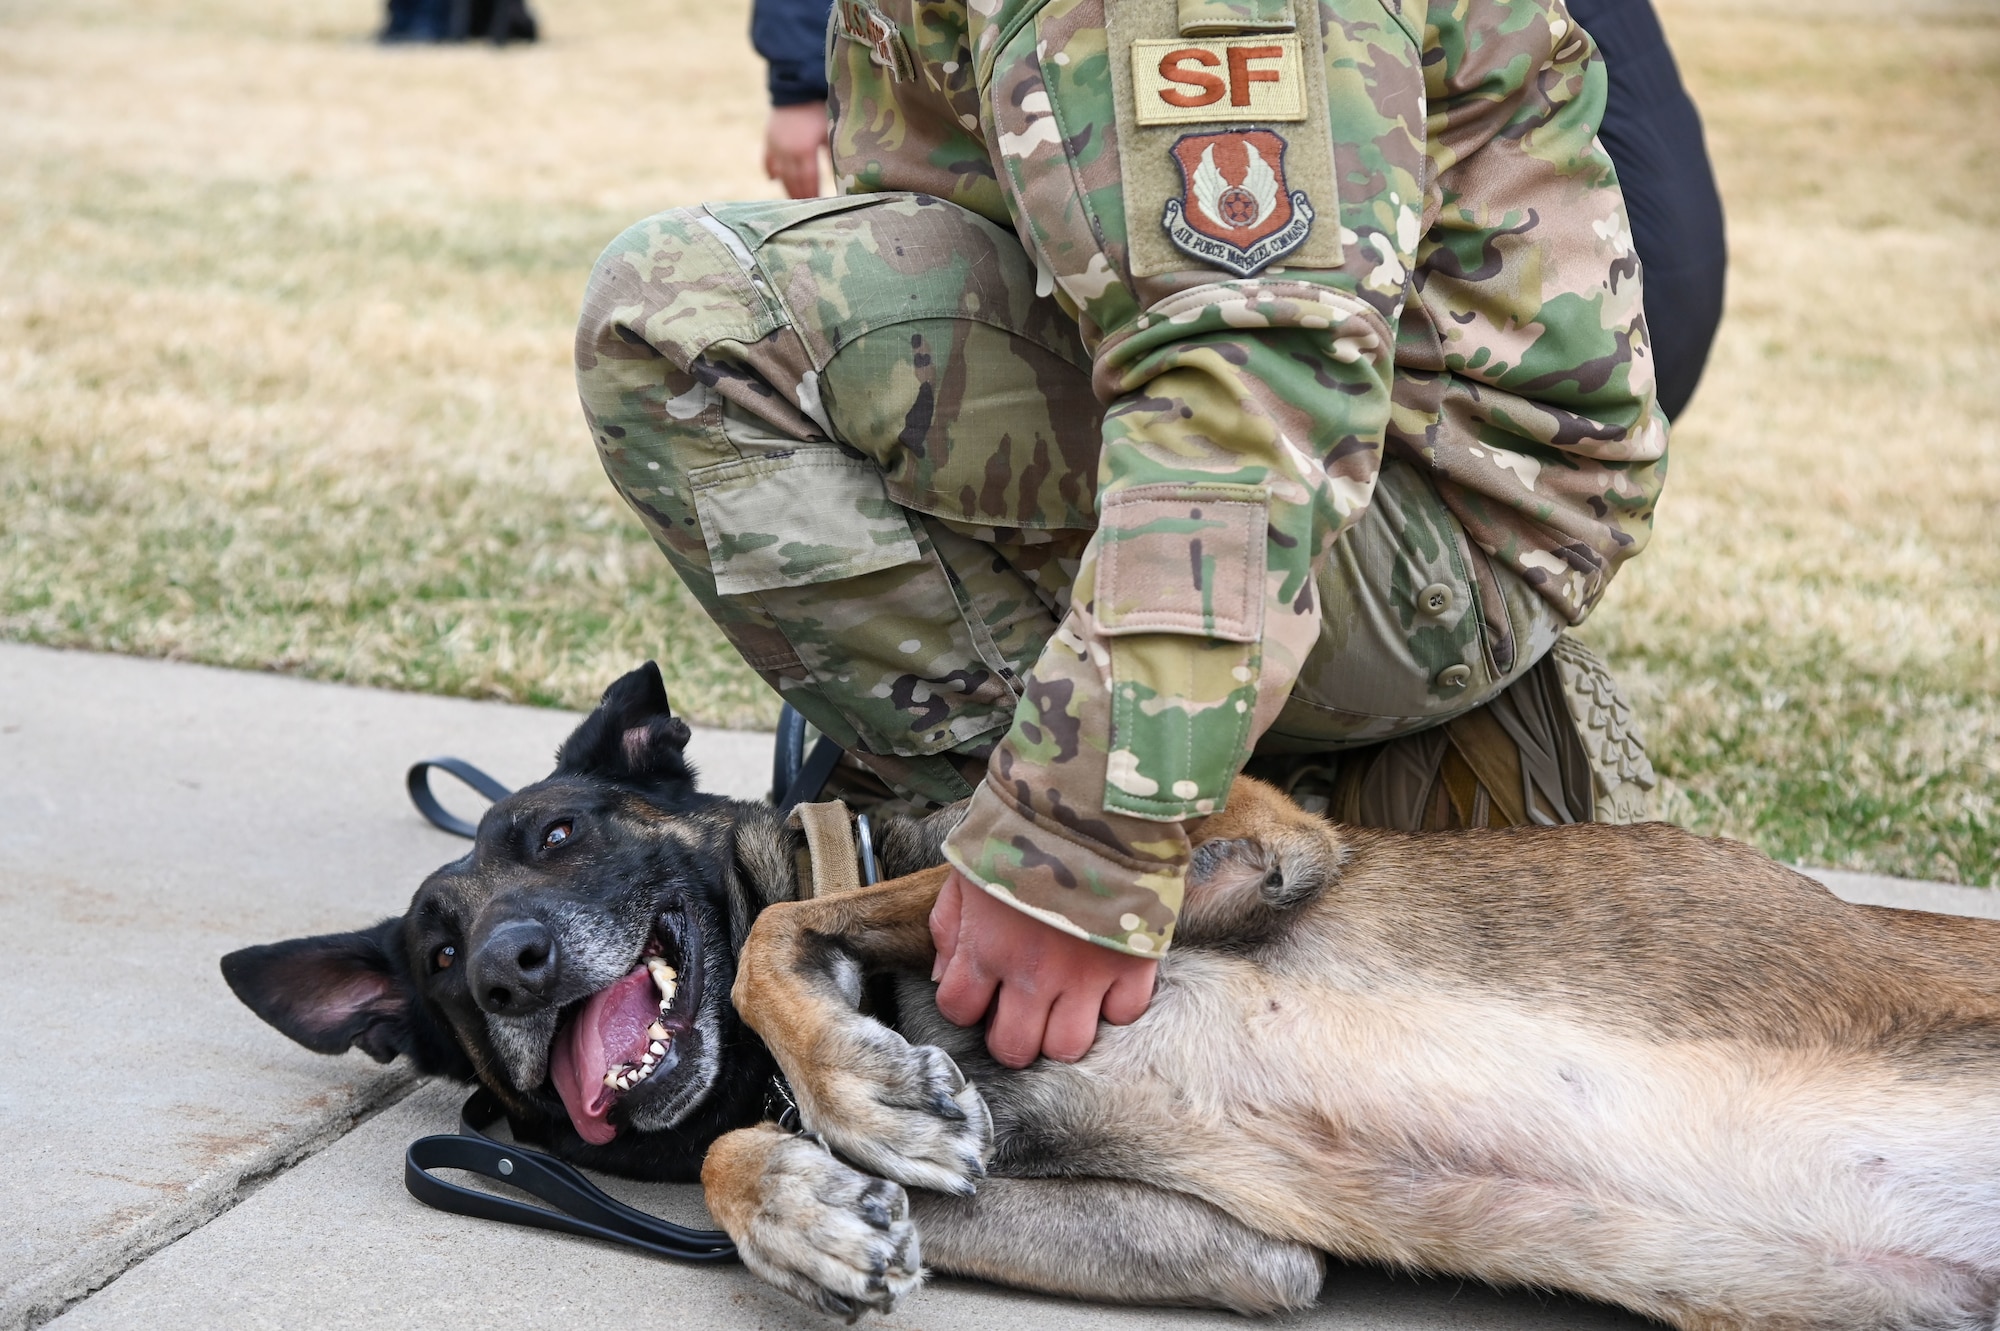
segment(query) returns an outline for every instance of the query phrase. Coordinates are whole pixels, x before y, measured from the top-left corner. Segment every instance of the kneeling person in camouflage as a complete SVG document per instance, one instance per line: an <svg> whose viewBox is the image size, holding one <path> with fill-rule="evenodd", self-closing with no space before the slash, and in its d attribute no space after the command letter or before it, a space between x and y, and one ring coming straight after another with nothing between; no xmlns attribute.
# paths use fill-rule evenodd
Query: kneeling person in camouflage
<svg viewBox="0 0 2000 1331"><path fill-rule="evenodd" d="M595 270L576 347L583 403L608 474L746 661L809 719L901 792L943 802L971 795L936 916L943 1011L968 1024L990 1014L989 1045L1005 1064L1082 1056L1102 1018L1135 1019L1172 937L1190 851L1183 821L1217 811L1246 762L1347 821L1414 828L1632 818L1652 781L1608 677L1567 637L1646 538L1665 463L1630 233L1612 168L1596 142L1604 69L1554 0L1108 0L836 0L830 49L834 155L845 197L674 210L643 221L613 243Z"/></svg>

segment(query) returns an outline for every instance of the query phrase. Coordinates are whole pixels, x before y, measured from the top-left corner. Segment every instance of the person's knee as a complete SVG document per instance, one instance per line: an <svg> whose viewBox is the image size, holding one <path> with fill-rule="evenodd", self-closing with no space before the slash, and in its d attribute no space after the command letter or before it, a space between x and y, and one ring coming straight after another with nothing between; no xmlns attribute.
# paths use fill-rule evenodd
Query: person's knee
<svg viewBox="0 0 2000 1331"><path fill-rule="evenodd" d="M658 353L647 343L644 326L650 313L664 307L694 274L680 275L676 261L695 240L690 230L699 227L698 210L681 208L654 215L629 226L605 247L593 267L582 304L575 342L575 358L580 381L602 355L617 358Z"/></svg>

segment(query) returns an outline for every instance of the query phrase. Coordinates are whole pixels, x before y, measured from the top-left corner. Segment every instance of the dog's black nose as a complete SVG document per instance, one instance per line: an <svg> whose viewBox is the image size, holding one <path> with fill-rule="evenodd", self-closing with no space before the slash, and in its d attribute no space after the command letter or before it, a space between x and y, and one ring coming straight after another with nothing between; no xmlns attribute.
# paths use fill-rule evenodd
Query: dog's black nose
<svg viewBox="0 0 2000 1331"><path fill-rule="evenodd" d="M471 959L468 979L478 1005L489 1014L511 1016L524 1015L547 1006L559 975L556 939L544 924L531 918L503 921L479 944Z"/></svg>

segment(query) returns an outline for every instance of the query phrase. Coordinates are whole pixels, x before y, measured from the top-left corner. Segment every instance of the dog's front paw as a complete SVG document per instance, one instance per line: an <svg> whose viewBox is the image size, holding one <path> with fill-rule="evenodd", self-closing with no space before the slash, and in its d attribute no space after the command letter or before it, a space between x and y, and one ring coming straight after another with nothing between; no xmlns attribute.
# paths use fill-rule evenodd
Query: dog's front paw
<svg viewBox="0 0 2000 1331"><path fill-rule="evenodd" d="M912 1046L900 1036L873 1022L856 1022L840 1034L838 1050L815 1062L815 1075L803 1085L795 1081L803 1121L844 1156L869 1171L910 1186L961 1195L973 1193L993 1144L993 1125L984 1100L944 1051L934 1046Z"/></svg>
<svg viewBox="0 0 2000 1331"><path fill-rule="evenodd" d="M918 1238L910 1219L904 1190L889 1180L871 1177L834 1158L822 1145L807 1138L791 1138L770 1150L757 1183L756 1208L736 1242L743 1261L758 1276L823 1312L852 1322L868 1309L887 1314L901 1298L919 1286L923 1276Z"/></svg>

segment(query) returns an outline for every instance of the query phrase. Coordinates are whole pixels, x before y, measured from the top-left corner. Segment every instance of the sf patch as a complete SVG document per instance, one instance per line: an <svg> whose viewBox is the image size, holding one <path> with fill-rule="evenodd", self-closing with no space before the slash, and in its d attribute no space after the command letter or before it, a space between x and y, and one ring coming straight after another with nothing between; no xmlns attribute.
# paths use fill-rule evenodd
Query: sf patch
<svg viewBox="0 0 2000 1331"><path fill-rule="evenodd" d="M1132 45L1133 83L1137 123L1143 126L1235 120L1259 123L1303 120L1306 116L1304 62L1300 38L1293 33L1268 37L1222 38L1206 40L1138 40Z"/></svg>
<svg viewBox="0 0 2000 1331"><path fill-rule="evenodd" d="M914 77L913 63L895 24L866 0L836 0L830 17L832 31L839 36L866 47L874 64L888 71L893 81L902 82Z"/></svg>
<svg viewBox="0 0 2000 1331"><path fill-rule="evenodd" d="M1183 135L1172 145L1171 154L1184 182L1179 196L1166 201L1162 224L1170 240L1184 253L1246 278L1304 244L1316 215L1304 190L1288 190L1285 175L1286 140L1273 130L1255 128Z"/></svg>

